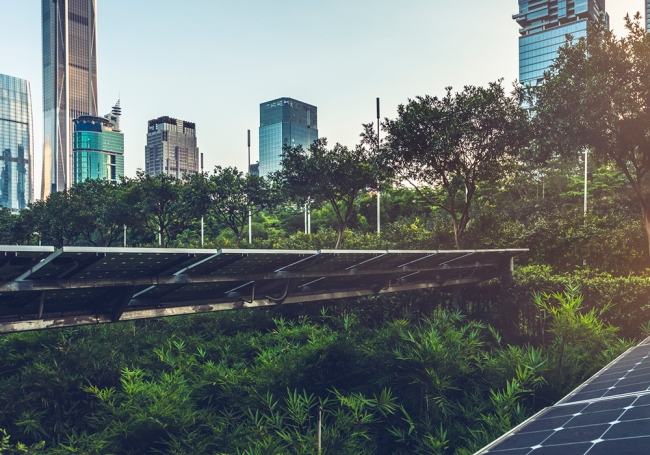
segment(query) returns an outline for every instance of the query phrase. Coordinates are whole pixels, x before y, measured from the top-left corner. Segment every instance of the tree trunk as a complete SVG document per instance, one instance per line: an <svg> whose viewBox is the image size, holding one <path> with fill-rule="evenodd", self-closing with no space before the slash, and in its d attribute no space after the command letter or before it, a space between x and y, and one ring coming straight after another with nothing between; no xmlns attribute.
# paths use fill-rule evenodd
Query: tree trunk
<svg viewBox="0 0 650 455"><path fill-rule="evenodd" d="M644 220L644 224L647 236L648 242L648 248L650 253L650 211L643 210L643 214Z"/></svg>
<svg viewBox="0 0 650 455"><path fill-rule="evenodd" d="M461 228L458 222L454 219L453 223L454 233L454 237L457 249L459 250L463 249L463 244Z"/></svg>
<svg viewBox="0 0 650 455"><path fill-rule="evenodd" d="M338 234L338 236L336 244L335 249L340 249L342 243L344 232L344 228L339 227Z"/></svg>

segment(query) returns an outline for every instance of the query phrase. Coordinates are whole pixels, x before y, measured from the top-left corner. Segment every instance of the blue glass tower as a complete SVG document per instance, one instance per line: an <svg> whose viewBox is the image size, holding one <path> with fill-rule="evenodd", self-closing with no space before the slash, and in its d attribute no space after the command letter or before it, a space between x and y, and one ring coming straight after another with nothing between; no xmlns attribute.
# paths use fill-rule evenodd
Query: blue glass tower
<svg viewBox="0 0 650 455"><path fill-rule="evenodd" d="M33 134L30 83L22 79L0 74L0 206L15 210L25 208L33 199Z"/></svg>
<svg viewBox="0 0 650 455"><path fill-rule="evenodd" d="M318 139L317 110L315 106L289 98L282 98L260 104L259 155L259 175L263 177L273 172L280 170L281 157L283 146L288 145L295 146L302 145L305 150L308 148L309 144Z"/></svg>
<svg viewBox="0 0 650 455"><path fill-rule="evenodd" d="M542 80L544 72L548 70L557 56L558 50L566 41L566 36L571 35L576 39L586 36L588 24L596 21L602 17L608 22L608 17L605 11L605 0L519 0L519 13L512 16L520 26L519 51L519 78L521 83L529 85L536 85Z"/></svg>
<svg viewBox="0 0 650 455"><path fill-rule="evenodd" d="M121 110L118 102L109 114L104 117L85 115L79 116L74 122L73 151L73 180L75 184L90 179L105 179L116 183L124 174L124 135L119 129Z"/></svg>

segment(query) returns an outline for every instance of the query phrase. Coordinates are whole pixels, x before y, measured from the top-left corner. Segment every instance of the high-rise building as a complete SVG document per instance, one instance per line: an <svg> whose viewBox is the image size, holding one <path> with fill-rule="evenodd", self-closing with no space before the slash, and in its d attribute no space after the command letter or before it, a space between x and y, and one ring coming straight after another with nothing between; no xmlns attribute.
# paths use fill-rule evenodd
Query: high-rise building
<svg viewBox="0 0 650 455"><path fill-rule="evenodd" d="M259 153L259 175L263 177L273 172L280 170L282 150L285 145L289 145L293 147L300 145L306 150L312 142L318 139L317 114L317 107L289 98L280 98L275 100L260 104Z"/></svg>
<svg viewBox="0 0 650 455"><path fill-rule="evenodd" d="M512 16L520 26L519 51L519 79L521 83L529 85L536 85L542 80L544 72L548 70L557 56L559 48L566 42L567 35L571 35L576 39L586 37L588 24L596 21L601 17L608 22L608 17L605 11L605 0L519 0L519 13Z"/></svg>
<svg viewBox="0 0 650 455"><path fill-rule="evenodd" d="M646 0L645 5L645 12L646 12L645 16L646 22L646 32L650 32L650 0Z"/></svg>
<svg viewBox="0 0 650 455"><path fill-rule="evenodd" d="M74 166L73 179L74 183L79 183L89 179L106 179L116 183L124 174L124 137L119 128L121 109L118 102L112 111L104 117L85 115L79 116L74 122L74 140L73 144L74 158Z"/></svg>
<svg viewBox="0 0 650 455"><path fill-rule="evenodd" d="M16 210L26 207L33 199L33 143L32 114L30 85L28 81L5 75L0 74L0 206Z"/></svg>
<svg viewBox="0 0 650 455"><path fill-rule="evenodd" d="M154 175L165 173L181 179L185 173L198 173L200 168L199 149L197 145L196 128L194 123L169 117L162 117L148 122L147 143L145 147L145 169L147 174Z"/></svg>
<svg viewBox="0 0 650 455"><path fill-rule="evenodd" d="M70 187L73 181L73 121L81 115L97 116L98 105L97 94L96 0L42 0L42 29L44 116L43 174L41 195L44 199L52 192L64 190Z"/></svg>

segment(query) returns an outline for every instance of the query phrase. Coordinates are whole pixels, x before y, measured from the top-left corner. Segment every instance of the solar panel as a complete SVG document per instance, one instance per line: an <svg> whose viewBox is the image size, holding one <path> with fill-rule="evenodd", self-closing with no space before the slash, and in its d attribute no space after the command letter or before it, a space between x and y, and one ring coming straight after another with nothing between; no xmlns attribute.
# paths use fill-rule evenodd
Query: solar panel
<svg viewBox="0 0 650 455"><path fill-rule="evenodd" d="M28 330L94 323L101 323L184 314L362 296L418 289L465 285L500 276L510 268L512 257L527 250L413 251L287 250L245 250L102 248L68 247L56 250L50 247L0 247L0 260L3 254L12 257L0 265L0 332Z"/></svg>
<svg viewBox="0 0 650 455"><path fill-rule="evenodd" d="M614 454L618 455L650 453L650 337L638 346L631 348L554 406L545 409L476 454L529 455L561 454L592 455Z"/></svg>

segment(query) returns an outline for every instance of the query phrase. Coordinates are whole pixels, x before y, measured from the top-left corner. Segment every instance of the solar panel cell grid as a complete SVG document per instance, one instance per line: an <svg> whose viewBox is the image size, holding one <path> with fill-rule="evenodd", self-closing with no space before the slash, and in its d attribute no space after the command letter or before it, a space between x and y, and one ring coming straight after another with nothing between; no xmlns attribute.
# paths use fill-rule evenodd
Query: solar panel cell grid
<svg viewBox="0 0 650 455"><path fill-rule="evenodd" d="M603 455L650 454L650 338L629 350L556 405L543 411L478 453L508 455L521 454L532 455L555 454Z"/></svg>
<svg viewBox="0 0 650 455"><path fill-rule="evenodd" d="M616 441L616 446L624 450L638 450L641 446L649 452L629 452L638 454L650 452L646 438L650 436L650 396L618 398L590 403L567 405L552 408L485 453L501 454L524 453L534 455L546 453L565 454L569 453L584 454L602 453L603 448L610 447L610 444L600 445L609 442Z"/></svg>
<svg viewBox="0 0 650 455"><path fill-rule="evenodd" d="M574 392L567 398L562 401L564 403L588 400L605 397L645 391L650 389L650 345L642 344L631 350L612 364L605 370L599 373Z"/></svg>

